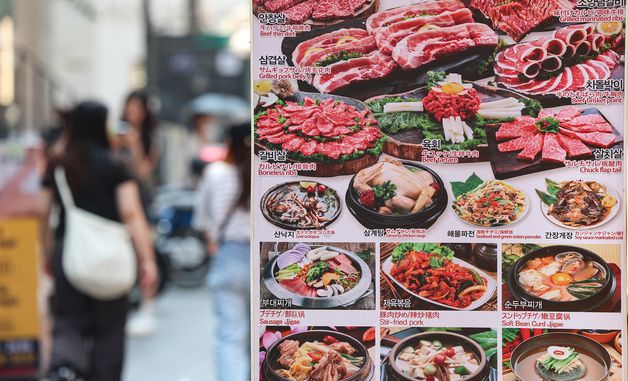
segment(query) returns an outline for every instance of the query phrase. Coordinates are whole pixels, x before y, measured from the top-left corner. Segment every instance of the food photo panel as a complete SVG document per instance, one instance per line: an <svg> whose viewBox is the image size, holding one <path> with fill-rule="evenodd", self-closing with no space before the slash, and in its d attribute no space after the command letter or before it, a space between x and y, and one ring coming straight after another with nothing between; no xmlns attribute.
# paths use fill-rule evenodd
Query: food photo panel
<svg viewBox="0 0 628 381"><path fill-rule="evenodd" d="M336 309L369 310L375 309L375 245L371 243L310 243L266 242L261 244L261 309L287 308L304 309Z"/></svg>

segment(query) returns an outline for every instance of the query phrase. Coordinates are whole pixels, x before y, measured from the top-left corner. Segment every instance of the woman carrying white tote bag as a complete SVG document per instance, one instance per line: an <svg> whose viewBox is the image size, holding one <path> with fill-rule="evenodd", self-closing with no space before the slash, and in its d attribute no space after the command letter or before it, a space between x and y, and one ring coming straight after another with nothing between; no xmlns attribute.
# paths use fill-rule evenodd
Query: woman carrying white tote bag
<svg viewBox="0 0 628 381"><path fill-rule="evenodd" d="M122 161L116 159L111 151L106 128L107 108L98 102L82 102L73 111L68 122L66 147L62 156L52 159L47 168L42 190L44 233L52 206L55 202L62 207L60 223L52 236L54 241L44 247L52 248L51 265L55 286L51 309L53 321L52 355L49 373L44 380L67 381L120 381L123 367L125 326L128 310L127 293L133 285L139 267L140 283L144 294L153 294L157 278L157 273L149 229L141 206L138 188Z"/></svg>

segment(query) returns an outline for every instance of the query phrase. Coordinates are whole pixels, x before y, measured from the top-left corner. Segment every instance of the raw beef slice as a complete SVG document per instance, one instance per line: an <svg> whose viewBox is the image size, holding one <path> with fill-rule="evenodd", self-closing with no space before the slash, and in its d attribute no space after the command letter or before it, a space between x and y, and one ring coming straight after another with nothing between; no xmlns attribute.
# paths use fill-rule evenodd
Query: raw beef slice
<svg viewBox="0 0 628 381"><path fill-rule="evenodd" d="M517 155L518 159L529 161L534 161L536 157L543 148L543 143L544 139L543 134L536 134L534 138L529 141L526 148Z"/></svg>
<svg viewBox="0 0 628 381"><path fill-rule="evenodd" d="M542 151L542 161L549 162L559 163L563 163L566 159L567 155L566 151L562 148L557 139L556 134L552 133L545 133Z"/></svg>
<svg viewBox="0 0 628 381"><path fill-rule="evenodd" d="M612 146L616 143L616 136L612 133L593 132L585 133L580 133L572 131L562 128L560 128L560 132L570 137L580 140L585 143L591 145L604 148L608 148Z"/></svg>
<svg viewBox="0 0 628 381"><path fill-rule="evenodd" d="M301 24L311 17L313 10L314 10L315 2L311 1L306 1L290 8L282 12L286 15L287 20L292 24Z"/></svg>
<svg viewBox="0 0 628 381"><path fill-rule="evenodd" d="M592 154L592 151L583 143L580 140L569 137L563 134L559 133L557 137L559 144L567 151L568 157L573 158L577 158L589 156Z"/></svg>

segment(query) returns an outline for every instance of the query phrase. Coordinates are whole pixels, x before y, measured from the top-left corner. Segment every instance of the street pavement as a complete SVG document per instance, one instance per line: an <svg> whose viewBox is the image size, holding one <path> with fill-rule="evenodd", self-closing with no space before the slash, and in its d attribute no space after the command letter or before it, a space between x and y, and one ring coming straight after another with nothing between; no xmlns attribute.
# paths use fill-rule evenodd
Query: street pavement
<svg viewBox="0 0 628 381"><path fill-rule="evenodd" d="M209 293L206 287L192 288L180 288L171 284L158 299L156 303L156 313L159 324L157 331L149 337L128 338L127 347L124 381L216 381L213 364L212 349L213 325L214 321Z"/></svg>

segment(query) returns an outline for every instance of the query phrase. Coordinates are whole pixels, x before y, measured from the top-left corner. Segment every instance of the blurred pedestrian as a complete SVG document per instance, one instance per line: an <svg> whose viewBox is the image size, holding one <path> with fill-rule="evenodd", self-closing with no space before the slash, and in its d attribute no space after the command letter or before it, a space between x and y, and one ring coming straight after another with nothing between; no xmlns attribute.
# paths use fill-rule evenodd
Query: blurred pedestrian
<svg viewBox="0 0 628 381"><path fill-rule="evenodd" d="M159 154L158 148L156 142L157 119L154 114L150 96L145 91L133 91L126 98L124 105L121 119L128 124L126 129L119 132L119 141L117 145L127 154L131 168L142 184L148 188L151 183L158 160Z"/></svg>
<svg viewBox="0 0 628 381"><path fill-rule="evenodd" d="M122 126L117 129L117 149L121 151L124 160L127 164L131 172L139 181L141 201L145 213L148 219L151 220L149 211L152 198L152 188L156 166L159 154L156 142L157 118L153 111L155 107L151 103L152 99L146 91L137 90L130 93L125 100L121 118ZM155 314L153 297L143 294L139 311L132 315L127 326L127 334L134 336L144 336L152 334L157 328L157 319Z"/></svg>
<svg viewBox="0 0 628 381"><path fill-rule="evenodd" d="M111 300L96 299L80 291L71 284L64 273L62 261L65 232L65 209L59 195L59 188L54 175L56 167L61 167L64 171L76 207L113 221L124 222L131 236L138 256L141 288L148 294L154 292L157 276L154 253L151 245L150 234L140 201L138 186L121 160L114 157L107 134L107 108L99 102L83 102L74 109L70 118L67 141L63 155L49 163L43 180L42 201L42 237L46 237L47 223L53 202L59 204L62 209L60 223L53 235L52 270L55 288L51 309L53 320L53 338L50 370L46 380L63 381L81 380L96 381L117 381L121 379L124 355L124 331L128 309L127 295Z"/></svg>
<svg viewBox="0 0 628 381"><path fill-rule="evenodd" d="M217 315L215 330L214 350L219 381L247 381L250 375L249 362L249 330L250 292L249 286L250 216L250 176L251 146L250 123L232 126L228 131L228 151L225 159L211 164L206 168L200 185L198 202L195 211L195 226L205 231L209 253L214 257L208 277L208 283L215 305L214 310Z"/></svg>

